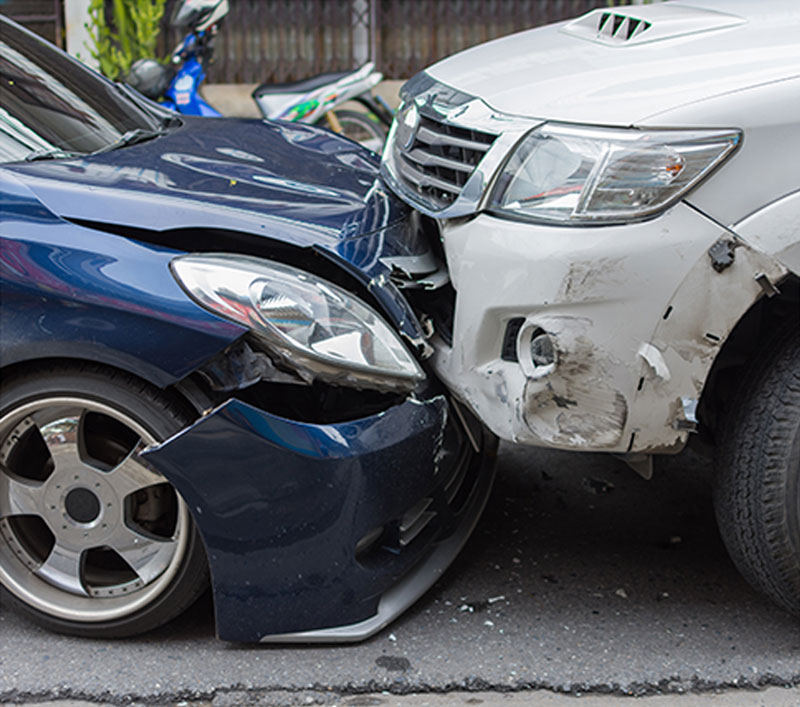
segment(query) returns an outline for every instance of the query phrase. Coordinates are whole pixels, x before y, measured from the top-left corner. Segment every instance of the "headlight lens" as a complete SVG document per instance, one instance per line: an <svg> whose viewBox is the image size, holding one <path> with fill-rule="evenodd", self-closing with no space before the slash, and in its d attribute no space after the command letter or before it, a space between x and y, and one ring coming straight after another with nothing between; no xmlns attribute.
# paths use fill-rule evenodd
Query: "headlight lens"
<svg viewBox="0 0 800 707"><path fill-rule="evenodd" d="M536 127L518 146L502 170L489 200L489 209L535 221L568 223L605 222L621 222L643 218L656 214L674 203L734 151L742 138L738 130L647 130L600 128L551 123Z"/></svg>
<svg viewBox="0 0 800 707"><path fill-rule="evenodd" d="M296 369L311 371L315 377L351 385L373 387L411 387L425 376L419 365L395 333L373 309L342 288L306 272L280 263L252 257L224 254L179 256L171 264L173 274L191 297L205 308L248 327L268 344L269 348Z"/></svg>

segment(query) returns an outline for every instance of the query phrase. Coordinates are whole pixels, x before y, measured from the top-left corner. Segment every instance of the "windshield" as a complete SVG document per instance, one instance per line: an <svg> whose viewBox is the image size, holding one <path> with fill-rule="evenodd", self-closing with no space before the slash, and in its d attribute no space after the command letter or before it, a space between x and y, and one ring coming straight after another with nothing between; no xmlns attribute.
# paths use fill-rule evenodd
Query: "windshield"
<svg viewBox="0 0 800 707"><path fill-rule="evenodd" d="M127 97L112 83L95 74L56 48L0 16L0 163L49 156L57 157L80 153L90 153L115 145L126 134L137 129L151 131L159 129L159 121Z"/></svg>

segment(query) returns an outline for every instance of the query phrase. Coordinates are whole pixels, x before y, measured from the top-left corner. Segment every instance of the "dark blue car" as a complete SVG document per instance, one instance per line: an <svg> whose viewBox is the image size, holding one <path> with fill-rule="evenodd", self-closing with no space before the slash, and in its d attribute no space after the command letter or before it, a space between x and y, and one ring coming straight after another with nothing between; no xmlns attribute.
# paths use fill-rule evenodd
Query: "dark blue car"
<svg viewBox="0 0 800 707"><path fill-rule="evenodd" d="M49 628L86 636L125 636L151 629L179 614L211 583L219 637L239 641L347 641L368 637L396 617L431 585L457 554L476 522L491 486L495 441L429 374L429 337L447 335L452 302L435 223L411 212L387 192L378 176L377 156L330 132L294 123L176 118L127 88L107 81L18 26L0 17L0 246L2 369L0 400L0 585L9 601Z"/></svg>

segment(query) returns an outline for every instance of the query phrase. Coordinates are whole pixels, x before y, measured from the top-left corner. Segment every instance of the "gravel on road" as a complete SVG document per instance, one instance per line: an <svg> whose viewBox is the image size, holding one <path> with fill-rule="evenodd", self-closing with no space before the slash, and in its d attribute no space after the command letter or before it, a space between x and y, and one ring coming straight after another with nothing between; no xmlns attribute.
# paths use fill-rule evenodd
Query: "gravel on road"
<svg viewBox="0 0 800 707"><path fill-rule="evenodd" d="M501 450L498 480L481 524L454 566L404 617L370 640L353 646L260 646L227 644L214 638L210 599L206 599L170 625L146 636L123 641L93 641L54 635L36 627L4 605L0 607L0 703L71 699L118 704L143 703L213 702L215 707L285 697L299 703L325 694L343 704L406 704L391 695L422 693L432 706L481 702L435 702L431 693L453 692L452 699L497 699L496 704L550 704L525 700L582 694L581 707L591 705L586 696L683 695L681 705L722 692L745 700L766 695L791 695L789 704L800 704L796 691L751 692L753 688L800 687L800 623L752 591L736 573L719 539L710 500L710 468L706 459L693 451L659 461L653 481L641 480L620 461L604 455L566 453L505 446Z"/></svg>

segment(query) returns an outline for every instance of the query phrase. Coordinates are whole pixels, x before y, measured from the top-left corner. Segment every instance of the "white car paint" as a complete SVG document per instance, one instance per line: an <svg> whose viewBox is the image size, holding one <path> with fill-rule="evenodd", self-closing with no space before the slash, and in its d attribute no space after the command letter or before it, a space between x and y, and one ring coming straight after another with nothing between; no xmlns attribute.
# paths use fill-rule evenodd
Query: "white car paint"
<svg viewBox="0 0 800 707"><path fill-rule="evenodd" d="M416 112L432 111L452 135L465 139L476 130L498 135L451 204L434 203L400 174L401 147L394 124L384 153L383 174L392 187L418 209L439 219L456 299L452 344L434 336L434 366L447 385L501 438L519 443L624 454L634 464L654 453L678 452L695 426L695 411L712 365L734 327L759 298L775 294L786 275L800 275L800 21L798 0L678 0L663 4L608 8L630 24L630 39L595 32L599 10L577 20L524 32L467 50L433 66L407 84L404 105L416 104L400 131L418 130ZM743 131L741 146L717 171L656 218L614 225L553 225L502 218L486 212L488 195L510 153L525 134L546 120L634 128L735 128ZM550 368L534 370L523 361L533 330L546 332L556 344L556 362ZM504 360L500 350L510 322L523 320L516 339L517 360ZM651 468L646 462L637 468L647 476Z"/></svg>

